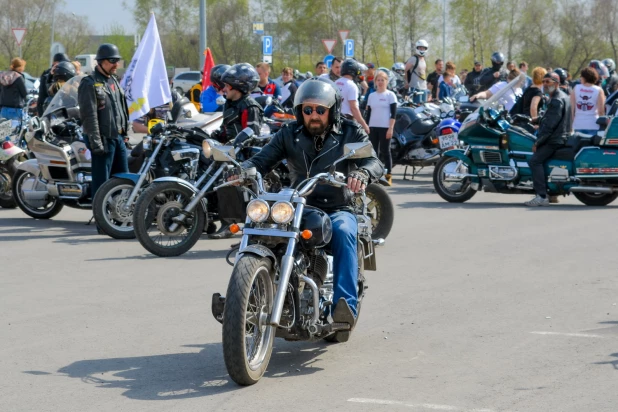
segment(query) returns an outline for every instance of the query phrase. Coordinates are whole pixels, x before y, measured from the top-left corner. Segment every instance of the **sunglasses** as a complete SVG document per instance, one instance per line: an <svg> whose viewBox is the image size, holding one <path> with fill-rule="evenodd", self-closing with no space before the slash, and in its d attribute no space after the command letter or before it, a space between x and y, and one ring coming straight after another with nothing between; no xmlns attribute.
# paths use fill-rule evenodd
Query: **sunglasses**
<svg viewBox="0 0 618 412"><path fill-rule="evenodd" d="M109 63L114 64L118 63L120 59L116 58L109 58L111 59L106 59Z"/></svg>
<svg viewBox="0 0 618 412"><path fill-rule="evenodd" d="M555 81L551 80L544 80L543 79L542 84L551 84L556 83Z"/></svg>
<svg viewBox="0 0 618 412"><path fill-rule="evenodd" d="M328 108L323 106L316 106L315 110L314 108L309 106L305 106L302 110L303 113L308 116L312 115L314 111L319 115L323 115L327 112Z"/></svg>

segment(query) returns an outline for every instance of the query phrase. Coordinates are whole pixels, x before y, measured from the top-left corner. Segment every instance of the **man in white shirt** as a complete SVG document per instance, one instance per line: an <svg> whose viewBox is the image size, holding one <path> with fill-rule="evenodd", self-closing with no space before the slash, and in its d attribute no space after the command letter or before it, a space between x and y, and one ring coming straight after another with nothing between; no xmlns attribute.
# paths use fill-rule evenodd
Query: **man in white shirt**
<svg viewBox="0 0 618 412"><path fill-rule="evenodd" d="M331 64L331 68L330 72L320 75L320 77L327 78L332 81L335 82L340 78L341 74L340 75L341 70L342 60L340 57L334 57Z"/></svg>
<svg viewBox="0 0 618 412"><path fill-rule="evenodd" d="M413 95L413 102L418 103L427 101L427 67L425 57L428 50L428 44L426 41L421 39L416 43L415 54L406 62L404 78L404 87L412 92L421 92L423 94Z"/></svg>
<svg viewBox="0 0 618 412"><path fill-rule="evenodd" d="M358 97L359 89L355 82L361 74L361 66L355 59L346 59L341 65L341 76L335 83L339 89L342 97L342 105L341 112L344 117L356 120L363 128L368 135L370 133L370 129L363 118L358 105Z"/></svg>

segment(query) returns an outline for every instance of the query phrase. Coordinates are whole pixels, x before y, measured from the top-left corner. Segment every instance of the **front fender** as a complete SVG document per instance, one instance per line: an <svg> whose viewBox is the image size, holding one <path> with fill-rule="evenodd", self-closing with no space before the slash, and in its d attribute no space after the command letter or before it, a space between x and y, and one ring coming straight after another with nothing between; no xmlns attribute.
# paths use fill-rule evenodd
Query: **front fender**
<svg viewBox="0 0 618 412"><path fill-rule="evenodd" d="M477 168L473 161L469 158L463 149L453 149L447 151L442 154L445 157L451 157L456 158L460 160L467 165L471 174L477 174Z"/></svg>
<svg viewBox="0 0 618 412"><path fill-rule="evenodd" d="M152 183L152 184L160 182L175 182L183 186L189 188L196 195L199 191L194 185L188 182L187 181L177 177L162 177L155 179Z"/></svg>
<svg viewBox="0 0 618 412"><path fill-rule="evenodd" d="M38 165L38 161L35 159L29 159L19 164L17 168L17 171L24 171L33 174L34 176L38 176L40 172L39 166Z"/></svg>
<svg viewBox="0 0 618 412"><path fill-rule="evenodd" d="M277 268L277 259L273 252L268 248L262 245L256 244L248 246L238 253L238 255L235 260L237 262L245 253L256 255L265 258L269 258L272 262L273 268Z"/></svg>
<svg viewBox="0 0 618 412"><path fill-rule="evenodd" d="M140 177L140 174L130 173L117 173L112 176L112 177L124 179L132 181L136 185Z"/></svg>

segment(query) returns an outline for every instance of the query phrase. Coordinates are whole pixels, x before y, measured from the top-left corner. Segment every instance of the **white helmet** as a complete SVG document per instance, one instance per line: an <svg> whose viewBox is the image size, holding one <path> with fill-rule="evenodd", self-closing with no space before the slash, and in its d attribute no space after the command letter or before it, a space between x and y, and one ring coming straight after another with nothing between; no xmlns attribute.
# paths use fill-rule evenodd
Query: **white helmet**
<svg viewBox="0 0 618 412"><path fill-rule="evenodd" d="M426 52L427 53L429 45L428 46L428 42L422 39L418 41L417 42L415 47L416 49L416 54L420 56L425 56ZM423 47L426 49L424 50L419 50L419 47Z"/></svg>

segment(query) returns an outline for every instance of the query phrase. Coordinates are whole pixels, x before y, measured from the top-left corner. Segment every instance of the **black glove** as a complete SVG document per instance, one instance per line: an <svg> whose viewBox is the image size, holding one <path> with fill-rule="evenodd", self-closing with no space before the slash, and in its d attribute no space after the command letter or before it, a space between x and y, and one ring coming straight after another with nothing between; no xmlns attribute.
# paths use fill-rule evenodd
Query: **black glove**
<svg viewBox="0 0 618 412"><path fill-rule="evenodd" d="M106 154L107 152L103 146L98 146L100 147L94 147L92 151L91 151L93 155L101 156Z"/></svg>
<svg viewBox="0 0 618 412"><path fill-rule="evenodd" d="M349 173L348 178L354 178L360 181L363 185L367 186L369 181L369 174L366 170L362 169L358 169Z"/></svg>

